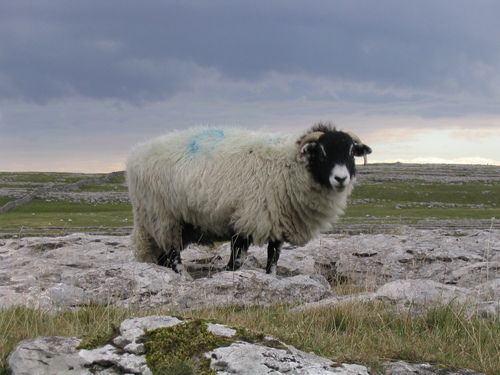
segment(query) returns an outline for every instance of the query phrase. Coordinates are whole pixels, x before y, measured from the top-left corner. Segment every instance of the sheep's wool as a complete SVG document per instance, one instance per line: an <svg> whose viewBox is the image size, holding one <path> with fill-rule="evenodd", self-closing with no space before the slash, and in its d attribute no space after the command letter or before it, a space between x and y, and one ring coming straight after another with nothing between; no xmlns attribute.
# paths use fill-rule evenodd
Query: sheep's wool
<svg viewBox="0 0 500 375"><path fill-rule="evenodd" d="M198 127L165 135L139 145L133 151L127 163L127 178L134 215L134 226L133 241L137 247L148 238L152 238L165 251L182 248L181 237L182 226L187 222L204 232L224 237L236 234L252 238L254 244L261 245L270 240L283 240L295 245L305 244L322 230L326 229L344 210L347 198L352 189L352 183L341 193L321 186L314 181L307 169L307 163L297 161L297 137L260 133L234 128L216 128Z"/></svg>

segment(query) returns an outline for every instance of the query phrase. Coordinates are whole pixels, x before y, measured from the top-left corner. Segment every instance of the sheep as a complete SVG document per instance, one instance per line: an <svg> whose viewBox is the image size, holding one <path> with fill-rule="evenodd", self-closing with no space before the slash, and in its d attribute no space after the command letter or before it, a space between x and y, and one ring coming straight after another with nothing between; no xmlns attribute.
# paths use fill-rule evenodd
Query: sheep
<svg viewBox="0 0 500 375"><path fill-rule="evenodd" d="M214 241L231 241L231 255L225 270L237 270L242 266L250 244L261 246L267 243L268 258L265 272L275 274L283 242L303 246L321 231L327 229L343 212L355 181L355 167L354 156L365 156L373 151L355 135L337 130L331 123L318 123L301 136L280 136L228 127L197 127L164 135L136 146L127 161L126 175L134 219L131 243L136 260L168 266L186 278L190 278L181 261L180 253L190 243L208 244Z"/></svg>

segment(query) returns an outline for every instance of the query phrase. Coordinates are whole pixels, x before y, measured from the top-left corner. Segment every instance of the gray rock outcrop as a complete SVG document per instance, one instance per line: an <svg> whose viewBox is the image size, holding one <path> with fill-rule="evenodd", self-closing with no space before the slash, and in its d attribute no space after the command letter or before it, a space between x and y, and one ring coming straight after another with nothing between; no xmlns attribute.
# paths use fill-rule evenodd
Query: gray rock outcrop
<svg viewBox="0 0 500 375"><path fill-rule="evenodd" d="M46 336L20 342L10 354L7 360L7 365L13 375L20 375L35 374L42 375L63 374L78 375L82 374L83 366L83 361L79 356L76 348L81 341L74 337Z"/></svg>
<svg viewBox="0 0 500 375"><path fill-rule="evenodd" d="M353 295L331 297L316 302L306 303L295 308L291 311L301 311L315 308L336 306L356 302L360 302L379 301L389 303L399 308L411 308L417 311L422 308L445 305L456 303L465 306L470 313L477 314L484 316L496 316L500 314L500 298L497 296L500 291L500 278L471 288L458 287L450 285L446 285L430 280L416 279L418 280L399 280L387 283L374 292L370 293L361 293Z"/></svg>
<svg viewBox="0 0 500 375"><path fill-rule="evenodd" d="M229 257L228 243L210 251L206 248L193 246L181 253L185 264L195 280L190 282L183 279L169 269L152 264L135 262L128 247L129 237L77 234L53 238L0 239L0 305L4 307L22 304L42 308L59 308L84 305L90 302L103 302L143 308L163 307L179 310L231 304L237 305L298 302L307 303L336 298L328 284L347 282L374 290L380 287L375 294L367 294L367 298L383 299L401 304L408 303L450 301L480 303L500 301L500 231L492 230L451 233L441 230L430 231L401 228L397 234L344 236L324 235L302 247L284 247L278 268L278 278L263 273L267 255L265 248L251 247L249 259L239 272L220 272ZM498 309L494 304L488 310ZM361 295L346 298L361 298Z"/></svg>
<svg viewBox="0 0 500 375"><path fill-rule="evenodd" d="M184 280L170 269L152 264L134 262L128 246L128 237L94 236L77 234L58 238L26 238L18 240L1 240L0 257L3 266L0 272L0 306L26 305L38 308L53 309L85 305L91 302L106 303L143 308L159 307L180 310L230 304L237 305L260 304L280 302L287 303L295 301L308 302L316 301L333 295L325 278L319 275L299 275L278 279L266 274L261 270L246 268L236 272L217 272L213 268L208 274L193 281Z"/></svg>
<svg viewBox="0 0 500 375"><path fill-rule="evenodd" d="M219 271L227 264L229 253L228 243L213 249L191 246L182 253L183 261L195 280L187 281L169 269L152 264L134 262L128 237L80 234L52 238L48 237L12 239L0 239L0 308L20 305L53 310L83 306L95 301L127 307L172 309L178 311L224 305L246 305L280 303L297 303L300 310L360 301L385 301L398 308L418 308L430 305L454 303L464 304L473 313L484 315L500 315L500 230L419 230L401 227L389 234L361 235L350 236L326 234L302 247L284 247L278 268L278 276L267 275L263 271L267 256L265 248L251 247L248 259L240 271L234 272ZM21 342L10 355L8 364L14 374L32 373L43 374L71 373L78 374L148 374L149 369L145 365L144 342L138 339L144 331L180 323L172 317L150 317L146 320L134 319L124 321L120 328L120 335L110 344L91 350L76 350L80 339L51 336ZM208 354L211 366L222 374L245 373L240 364L244 357L257 366L250 373L272 369L277 374L367 373L365 367L353 365L330 367L331 361L294 350L283 350L242 341L215 349ZM413 365L397 362L386 364L388 374L418 373L429 374L471 374L475 372L443 372L428 365ZM331 284L345 282L369 291L348 295L337 295L331 291ZM227 337L230 327L216 327ZM34 364L40 366L35 372L25 369Z"/></svg>
<svg viewBox="0 0 500 375"><path fill-rule="evenodd" d="M97 374L106 375L136 374L151 375L152 371L147 364L147 351L145 347L148 338L146 332L165 327L171 327L188 322L169 316L147 316L149 317L127 319L121 323L119 335L113 339L112 343L103 345L93 349L79 349L80 339L73 337L47 336L20 342L7 358L7 365L13 375L35 374L40 375L62 375L66 374L83 375ZM304 352L269 337L265 338L261 343L249 342L235 336L237 331L233 328L220 324L207 323L206 328L211 334L230 339L230 341L202 353L200 357L208 360L207 367L221 375L266 375L270 374L305 375L368 375L370 371L364 366L353 364L337 363L323 357ZM439 369L428 364L414 364L399 362L385 362L383 366L386 375L420 374L429 375L482 375L470 370L451 370Z"/></svg>
<svg viewBox="0 0 500 375"><path fill-rule="evenodd" d="M21 341L7 358L7 364L13 375L31 374L50 375L76 374L80 375L95 374L141 374L148 375L153 374L146 363L146 353L143 336L146 330L152 330L162 327L170 327L185 323L177 318L168 316L151 316L142 318L127 319L120 325L120 335L113 340L113 345L107 344L91 350L77 349L80 339L53 336ZM201 359L205 358L209 359L209 368L221 375L239 374L244 375L284 374L297 375L315 374L320 375L369 375L366 367L353 364L338 364L328 359L304 352L283 343L276 347L277 340L269 338L258 344L235 338L236 330L225 325L208 323L206 329L213 334L232 339L227 345L219 346L201 354ZM266 340L273 344L266 346Z"/></svg>
<svg viewBox="0 0 500 375"><path fill-rule="evenodd" d="M386 362L383 367L386 375L485 375L471 370L466 369L450 370L445 369L437 368L429 364L415 364L407 363L403 361L399 361L395 362Z"/></svg>

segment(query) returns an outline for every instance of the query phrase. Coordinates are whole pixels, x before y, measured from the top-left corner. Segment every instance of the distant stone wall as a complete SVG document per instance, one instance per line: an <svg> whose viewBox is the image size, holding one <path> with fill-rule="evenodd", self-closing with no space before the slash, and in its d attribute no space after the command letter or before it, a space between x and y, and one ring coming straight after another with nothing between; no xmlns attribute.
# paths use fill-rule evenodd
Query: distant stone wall
<svg viewBox="0 0 500 375"><path fill-rule="evenodd" d="M81 180L77 182L57 187L48 187L40 188L25 196L21 198L7 203L0 208L0 214L5 213L12 209L23 205L28 203L34 199L45 194L55 192L62 192L72 190L77 190L86 185L105 183L111 179L115 177L120 177L124 175L126 171L119 171L115 172L111 172L103 178L89 179Z"/></svg>

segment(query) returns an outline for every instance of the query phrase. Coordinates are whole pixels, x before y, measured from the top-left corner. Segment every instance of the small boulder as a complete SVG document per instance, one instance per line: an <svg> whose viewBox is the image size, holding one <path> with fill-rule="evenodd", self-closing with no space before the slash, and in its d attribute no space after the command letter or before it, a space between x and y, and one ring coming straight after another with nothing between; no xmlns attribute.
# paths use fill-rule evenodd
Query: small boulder
<svg viewBox="0 0 500 375"><path fill-rule="evenodd" d="M75 349L80 343L79 339L52 336L23 341L16 346L7 359L7 365L13 375L38 374L54 375L73 374L83 375L98 374L134 374L151 375L153 367L158 370L165 366L169 369L183 367L193 370L212 370L221 375L239 374L243 375L278 374L311 375L368 375L368 369L362 365L336 363L326 358L310 353L306 353L272 338L263 336L244 329L197 320L183 320L169 316L150 316L139 318L134 318L123 321L120 327L120 335L113 340L113 345L108 344L92 349ZM210 347L200 353L196 347L189 355L185 345L194 345L201 342L203 347L211 342ZM175 343L173 347L164 346L164 342ZM162 365L162 358L173 359ZM155 357L155 350L160 350L161 356ZM165 342L155 338L160 336ZM169 334L175 337L168 338Z"/></svg>

